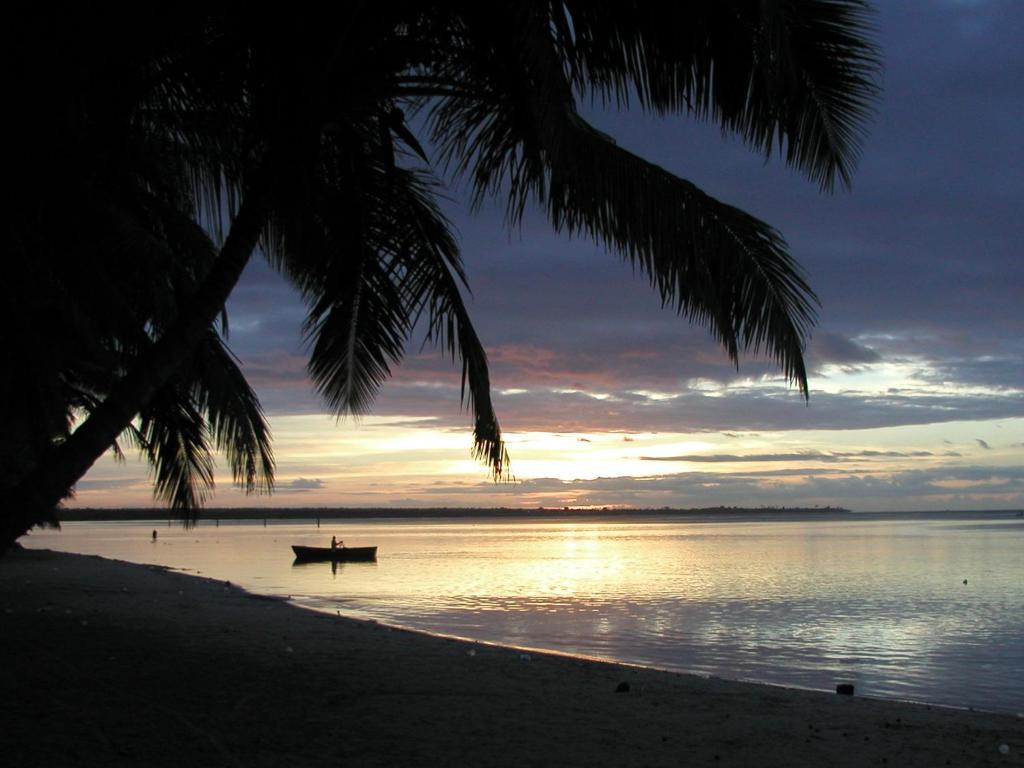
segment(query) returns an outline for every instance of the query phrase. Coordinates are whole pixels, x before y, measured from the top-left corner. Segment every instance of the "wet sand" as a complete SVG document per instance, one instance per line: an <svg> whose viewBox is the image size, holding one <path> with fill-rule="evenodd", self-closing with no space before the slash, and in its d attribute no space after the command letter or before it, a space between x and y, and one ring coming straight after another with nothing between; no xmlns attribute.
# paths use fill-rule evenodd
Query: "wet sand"
<svg viewBox="0 0 1024 768"><path fill-rule="evenodd" d="M0 634L5 668L0 677L0 752L8 765L483 766L979 766L1024 765L1024 720L1014 716L962 711L717 680L456 641L308 611L246 592L227 583L102 558L37 551L15 551L0 560Z"/></svg>

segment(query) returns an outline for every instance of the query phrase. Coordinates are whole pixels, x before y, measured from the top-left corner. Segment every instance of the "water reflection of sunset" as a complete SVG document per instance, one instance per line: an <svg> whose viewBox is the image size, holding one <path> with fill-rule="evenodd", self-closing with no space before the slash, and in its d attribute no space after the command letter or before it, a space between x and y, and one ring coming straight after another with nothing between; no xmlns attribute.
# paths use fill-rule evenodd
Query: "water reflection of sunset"
<svg viewBox="0 0 1024 768"><path fill-rule="evenodd" d="M568 596L580 596L606 592L608 584L620 581L624 568L623 556L618 541L613 538L604 537L592 528L581 527L564 531L560 540L553 543L551 553L531 558L517 570L523 597Z"/></svg>
<svg viewBox="0 0 1024 768"><path fill-rule="evenodd" d="M882 520L854 516L812 521L685 522L661 519L633 520L343 520L296 523L202 525L194 532L161 525L158 543L150 540L150 524L66 525L64 531L33 533L30 546L61 547L122 559L158 563L237 583L262 593L286 596L305 606L450 634L728 676L824 688L838 676L856 679L864 693L914 698L927 691L932 700L985 705L1019 698L1012 671L1024 665L1021 618L1024 614L1024 575L1020 553L1024 524L1013 516L970 519ZM335 533L352 545L377 544L379 562L292 567L289 544L324 544Z"/></svg>

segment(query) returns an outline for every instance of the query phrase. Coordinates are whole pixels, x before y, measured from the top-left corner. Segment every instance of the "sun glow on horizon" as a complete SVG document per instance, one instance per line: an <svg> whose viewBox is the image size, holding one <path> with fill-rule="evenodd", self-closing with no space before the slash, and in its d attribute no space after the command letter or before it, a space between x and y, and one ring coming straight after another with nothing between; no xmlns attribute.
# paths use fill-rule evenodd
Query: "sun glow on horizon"
<svg viewBox="0 0 1024 768"><path fill-rule="evenodd" d="M1024 462L1024 419L907 426L860 430L813 430L679 433L667 432L507 432L515 483L492 483L487 468L470 457L471 430L446 427L429 418L375 417L340 425L331 416L304 415L273 417L278 486L274 496L245 496L232 487L223 462L219 462L213 506L494 506L572 508L691 506L838 505L859 509L890 509L899 493L912 494L912 508L1024 507L1024 483L1019 468ZM70 506L156 506L144 465L131 459L122 464L106 459L81 483Z"/></svg>

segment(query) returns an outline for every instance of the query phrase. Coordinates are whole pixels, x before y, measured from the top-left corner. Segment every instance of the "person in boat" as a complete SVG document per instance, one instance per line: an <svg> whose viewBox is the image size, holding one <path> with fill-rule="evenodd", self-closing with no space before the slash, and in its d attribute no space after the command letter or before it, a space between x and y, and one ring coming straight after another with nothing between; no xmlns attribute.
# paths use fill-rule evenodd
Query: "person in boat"
<svg viewBox="0 0 1024 768"><path fill-rule="evenodd" d="M331 545L331 549L334 550L340 547L344 547L343 541L337 540L335 536L332 535Z"/></svg>

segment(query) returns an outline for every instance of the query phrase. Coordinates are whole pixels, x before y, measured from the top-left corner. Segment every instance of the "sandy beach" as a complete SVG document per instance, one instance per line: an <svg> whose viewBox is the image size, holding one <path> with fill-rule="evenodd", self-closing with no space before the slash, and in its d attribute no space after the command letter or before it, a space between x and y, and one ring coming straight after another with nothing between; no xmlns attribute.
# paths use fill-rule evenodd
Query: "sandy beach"
<svg viewBox="0 0 1024 768"><path fill-rule="evenodd" d="M710 679L451 640L298 609L285 602L250 594L228 583L100 558L39 551L14 551L0 560L0 609L5 670L0 679L2 722L0 749L9 765L484 766L979 766L1024 765L1024 720L1018 717L873 700Z"/></svg>

